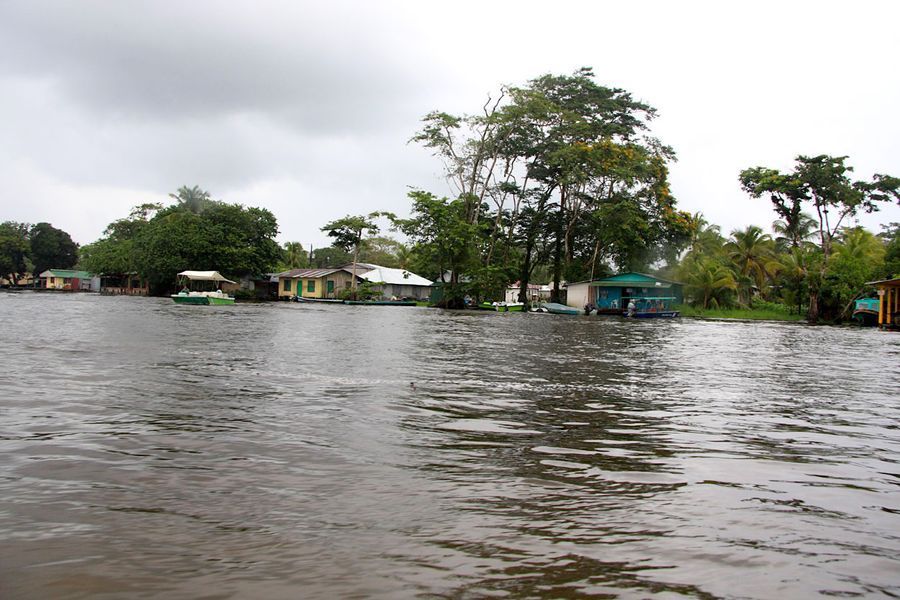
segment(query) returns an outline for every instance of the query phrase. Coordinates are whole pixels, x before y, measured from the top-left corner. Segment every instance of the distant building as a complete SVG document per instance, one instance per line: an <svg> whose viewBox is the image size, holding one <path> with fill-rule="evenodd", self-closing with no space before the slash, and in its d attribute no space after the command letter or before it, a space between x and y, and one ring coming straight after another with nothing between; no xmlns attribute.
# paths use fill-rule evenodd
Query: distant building
<svg viewBox="0 0 900 600"><path fill-rule="evenodd" d="M419 300L429 299L432 282L406 270L390 268L367 263L352 263L336 268L312 269L295 269L277 274L279 299L286 299L296 296L307 298L330 299L341 298L345 292L351 290L354 272L356 276L357 286L368 283L371 290L384 299L397 298L413 298Z"/></svg>
<svg viewBox="0 0 900 600"><path fill-rule="evenodd" d="M407 270L401 269L384 267L376 265L357 263L357 274L362 280L371 283L373 291L379 292L383 299L413 299L423 301L429 298L433 282ZM346 270L352 270L352 265L343 267ZM364 272L360 273L365 268Z"/></svg>
<svg viewBox="0 0 900 600"><path fill-rule="evenodd" d="M95 276L89 272L84 271L60 269L49 269L40 274L41 288L45 289L75 291L92 291L99 292L101 283L100 276Z"/></svg>
<svg viewBox="0 0 900 600"><path fill-rule="evenodd" d="M596 309L601 313L620 313L626 308L629 298L667 298L674 304L683 304L683 284L638 272L628 272L601 279L571 283L567 287L567 305L578 308L589 306Z"/></svg>
<svg viewBox="0 0 900 600"><path fill-rule="evenodd" d="M529 283L527 287L527 292L528 302L533 304L535 303L549 301L552 290L552 286L546 285L533 284ZM514 303L519 302L520 287L521 283L518 281L509 285L505 294L505 301L509 303Z"/></svg>
<svg viewBox="0 0 900 600"><path fill-rule="evenodd" d="M132 295L147 296L149 293L149 285L144 281L135 273L117 273L113 274L101 274L100 293L107 295Z"/></svg>

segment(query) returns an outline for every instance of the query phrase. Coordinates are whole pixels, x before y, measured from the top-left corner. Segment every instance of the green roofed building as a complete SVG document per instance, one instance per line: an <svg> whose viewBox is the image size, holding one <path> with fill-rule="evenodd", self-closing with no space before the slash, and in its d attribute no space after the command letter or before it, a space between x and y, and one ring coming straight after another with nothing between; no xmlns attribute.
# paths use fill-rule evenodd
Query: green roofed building
<svg viewBox="0 0 900 600"><path fill-rule="evenodd" d="M40 274L41 288L55 290L78 291L99 291L100 283L100 278L94 276L91 272L84 271L61 269L49 269Z"/></svg>
<svg viewBox="0 0 900 600"><path fill-rule="evenodd" d="M621 314L629 298L663 298L668 300L670 304L683 304L683 284L642 273L628 272L597 280L571 283L567 284L567 305L581 309L587 306L597 309L598 313Z"/></svg>

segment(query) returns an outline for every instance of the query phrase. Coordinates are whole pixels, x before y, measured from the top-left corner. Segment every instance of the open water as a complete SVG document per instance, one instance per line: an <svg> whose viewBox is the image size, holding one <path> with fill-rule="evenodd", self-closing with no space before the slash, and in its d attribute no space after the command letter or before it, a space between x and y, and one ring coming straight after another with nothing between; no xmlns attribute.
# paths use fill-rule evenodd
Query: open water
<svg viewBox="0 0 900 600"><path fill-rule="evenodd" d="M213 307L177 306L165 299L0 293L0 594L2 598L779 598L900 597L900 334L844 328L687 320L640 322L592 317L445 311L417 308L272 304Z"/></svg>

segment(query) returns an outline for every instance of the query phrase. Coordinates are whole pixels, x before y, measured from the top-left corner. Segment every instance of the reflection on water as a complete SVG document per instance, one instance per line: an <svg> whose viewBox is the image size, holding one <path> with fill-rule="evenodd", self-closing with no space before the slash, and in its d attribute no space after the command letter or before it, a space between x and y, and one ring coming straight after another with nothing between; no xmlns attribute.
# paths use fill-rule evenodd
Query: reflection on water
<svg viewBox="0 0 900 600"><path fill-rule="evenodd" d="M900 401L900 337L868 330L682 320L658 323L550 315L449 312L411 308L288 305L178 306L159 299L2 293L0 303L6 345L0 377L0 537L0 594L3 598L174 597L644 597L658 593L705 598L900 595Z"/></svg>

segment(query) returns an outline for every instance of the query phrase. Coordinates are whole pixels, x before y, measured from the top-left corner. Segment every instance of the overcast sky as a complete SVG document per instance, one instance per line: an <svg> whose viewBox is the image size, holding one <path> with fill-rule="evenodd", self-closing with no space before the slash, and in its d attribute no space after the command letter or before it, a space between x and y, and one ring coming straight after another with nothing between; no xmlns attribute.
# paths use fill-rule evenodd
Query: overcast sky
<svg viewBox="0 0 900 600"><path fill-rule="evenodd" d="M593 66L599 84L623 88L660 111L651 132L676 150L679 159L671 168L672 189L682 210L700 211L726 233L752 223L767 227L775 217L767 200L750 200L736 182L740 169L760 165L790 170L797 154L847 155L858 179L880 172L900 176L900 47L898 2L486 2L383 2L147 1L0 1L0 221L52 222L82 244L98 239L106 225L142 202L163 201L181 185L200 185L216 199L271 209L279 221L280 240L327 245L319 228L331 219L383 209L408 215L410 186L449 196L440 161L423 148L407 143L429 110L472 114L504 84L522 84L545 73L567 74L582 66ZM861 221L876 232L880 223L900 220L900 209L894 205Z"/></svg>

